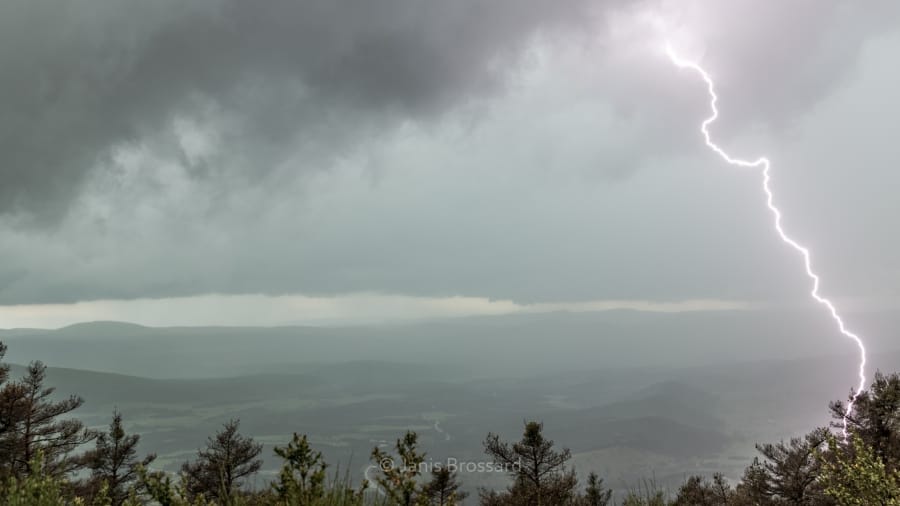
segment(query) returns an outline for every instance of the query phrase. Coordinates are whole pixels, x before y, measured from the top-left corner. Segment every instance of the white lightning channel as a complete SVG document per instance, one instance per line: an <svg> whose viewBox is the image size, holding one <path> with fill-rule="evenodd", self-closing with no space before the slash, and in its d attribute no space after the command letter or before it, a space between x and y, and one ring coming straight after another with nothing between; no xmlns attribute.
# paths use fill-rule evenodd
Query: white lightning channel
<svg viewBox="0 0 900 506"><path fill-rule="evenodd" d="M820 278L812 268L810 251L787 234L782 225L782 212L775 206L773 192L771 188L771 164L768 158L760 157L752 161L732 157L712 140L708 127L719 118L718 100L713 79L708 72L695 62L684 59L674 52L671 46L667 44L666 52L672 63L681 69L688 69L698 74L705 82L710 100L711 115L702 122L700 129L705 141L706 146L718 155L728 164L739 167L761 169L762 179L762 188L766 197L766 204L774 219L774 227L781 240L802 256L807 277L812 281L811 297L827 309L841 334L854 342L859 351L858 377L859 381L857 389L851 394L843 420L843 437L847 438L847 417L851 414L857 397L866 385L866 348L861 337L847 329L843 320L832 301L819 294Z"/></svg>

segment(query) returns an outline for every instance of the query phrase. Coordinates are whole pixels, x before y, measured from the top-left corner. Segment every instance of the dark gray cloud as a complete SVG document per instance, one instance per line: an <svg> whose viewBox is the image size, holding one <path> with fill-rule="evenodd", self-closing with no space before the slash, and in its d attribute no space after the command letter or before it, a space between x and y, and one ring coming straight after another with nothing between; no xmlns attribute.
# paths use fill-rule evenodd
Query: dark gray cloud
<svg viewBox="0 0 900 506"><path fill-rule="evenodd" d="M574 29L587 16L589 0L554 2L510 0L434 2L417 0L278 0L263 2L208 0L196 2L79 0L62 4L44 0L14 0L0 5L0 94L4 99L0 126L0 181L0 213L21 210L58 217L85 179L85 174L108 157L112 148L121 143L148 141L164 131L173 117L194 115L211 107L236 121L235 140L251 163L250 171L264 171L275 162L268 158L301 131L308 142L320 141L330 146L320 151L333 151L373 114L425 115L434 113L474 93L497 86L496 74L514 58L522 43L537 31L565 25Z"/></svg>
<svg viewBox="0 0 900 506"><path fill-rule="evenodd" d="M849 0L791 0L784 2L764 2L742 0L729 2L703 2L704 15L709 21L702 26L703 40L707 46L705 64L716 73L720 89L730 97L728 128L737 129L736 122L755 121L778 127L788 126L825 97L856 75L858 57L866 42L896 27L900 18L900 3L890 0L874 0L870 2L856 2Z"/></svg>
<svg viewBox="0 0 900 506"><path fill-rule="evenodd" d="M277 164L286 144L297 142L298 134L320 157L336 156L349 142L385 129L384 117L423 117L497 87L526 40L536 33L599 32L597 18L613 7L655 8L659 2L500 0L462 0L451 2L412 0L278 0L263 3L228 0L204 0L199 2L78 0L61 6L48 0L14 0L0 5L0 92L4 105L0 128L0 150L4 157L0 175L0 214L21 209L45 217L60 217L92 168L107 161L112 149L123 143L155 142L156 149L178 149L170 143L158 142L174 117L196 115L209 110L228 117L233 149L208 166L192 168L198 175L227 166L237 167L252 180ZM699 25L698 34L709 42L713 68L743 79L741 83L721 83L738 89L740 101L768 120L786 118L785 110L808 107L844 76L863 41L897 15L896 2L853 3L840 0L817 2L796 0L764 4L758 2L698 3L703 18L718 20Z"/></svg>

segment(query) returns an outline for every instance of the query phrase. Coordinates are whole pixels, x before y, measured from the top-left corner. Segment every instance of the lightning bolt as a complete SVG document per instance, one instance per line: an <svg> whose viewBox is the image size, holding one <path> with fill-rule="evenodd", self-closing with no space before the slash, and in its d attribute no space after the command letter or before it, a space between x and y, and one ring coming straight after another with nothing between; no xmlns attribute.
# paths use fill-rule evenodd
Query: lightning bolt
<svg viewBox="0 0 900 506"><path fill-rule="evenodd" d="M681 57L667 44L666 53L674 65L681 69L688 69L698 74L705 83L710 100L711 115L702 122L700 127L706 146L730 165L738 167L761 169L762 181L762 189L766 198L766 204L774 219L774 229L783 242L799 253L803 260L806 274L812 283L810 294L813 299L826 308L841 334L855 343L859 351L858 377L859 381L857 389L852 392L842 421L843 425L842 433L846 440L848 417L852 412L857 397L866 385L865 371L867 358L865 345L861 337L847 329L843 319L832 302L819 293L820 279L812 267L810 250L788 235L782 225L782 213L774 203L774 198L771 186L771 164L768 158L760 157L752 161L732 157L712 140L708 127L719 118L718 100L713 79L710 74L697 63Z"/></svg>

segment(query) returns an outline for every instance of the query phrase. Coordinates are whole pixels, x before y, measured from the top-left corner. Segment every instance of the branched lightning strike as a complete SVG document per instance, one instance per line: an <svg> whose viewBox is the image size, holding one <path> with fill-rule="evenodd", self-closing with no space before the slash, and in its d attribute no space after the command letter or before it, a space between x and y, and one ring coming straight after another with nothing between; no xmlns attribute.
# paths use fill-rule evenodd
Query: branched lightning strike
<svg viewBox="0 0 900 506"><path fill-rule="evenodd" d="M774 227L781 240L792 248L802 256L807 277L812 281L811 297L826 308L835 322L841 334L853 341L859 349L860 357L858 369L859 384L849 400L843 420L843 437L847 438L847 418L852 412L857 395L866 386L866 349L864 343L860 337L846 328L845 323L832 302L819 294L820 278L812 268L810 250L787 235L782 226L782 212L775 206L771 183L771 164L768 158L762 157L752 161L734 158L712 141L709 127L719 116L717 104L718 100L713 79L699 64L685 59L676 54L670 45L666 45L666 52L672 63L681 69L688 69L697 73L705 82L710 100L711 115L702 122L700 129L705 141L706 146L718 155L728 164L740 167L761 169L762 179L762 187L766 197L766 204L774 219Z"/></svg>

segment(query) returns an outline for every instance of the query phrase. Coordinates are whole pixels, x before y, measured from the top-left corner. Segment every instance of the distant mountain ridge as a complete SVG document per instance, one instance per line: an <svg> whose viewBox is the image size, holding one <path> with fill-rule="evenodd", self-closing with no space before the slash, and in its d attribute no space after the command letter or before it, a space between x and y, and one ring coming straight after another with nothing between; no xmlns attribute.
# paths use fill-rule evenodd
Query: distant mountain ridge
<svg viewBox="0 0 900 506"><path fill-rule="evenodd" d="M24 362L38 356L51 365L163 378L226 376L268 371L272 364L304 364L368 360L456 366L464 374L511 376L605 368L655 367L665 369L742 361L788 359L807 356L854 353L819 312L753 311L655 314L644 315L622 312L525 314L463 318L411 324L358 327L180 327L154 328L119 322L97 322L72 325L58 330L0 330L0 339L9 344L9 360ZM869 350L895 349L893 328L900 327L900 314L889 313L866 316ZM105 353L95 353L99 345Z"/></svg>
<svg viewBox="0 0 900 506"><path fill-rule="evenodd" d="M130 333L152 331L153 328L133 323L116 321L93 321L77 323L63 327L53 332L61 334L71 334L79 336L83 336L89 334L100 336L119 336Z"/></svg>
<svg viewBox="0 0 900 506"><path fill-rule="evenodd" d="M720 407L718 397L696 387L677 381L663 381L642 389L626 398L600 407L586 409L582 411L584 417L601 420L620 420L656 416L660 413L665 413L665 417L684 425L710 429L722 429L723 423L721 419L712 414Z"/></svg>

